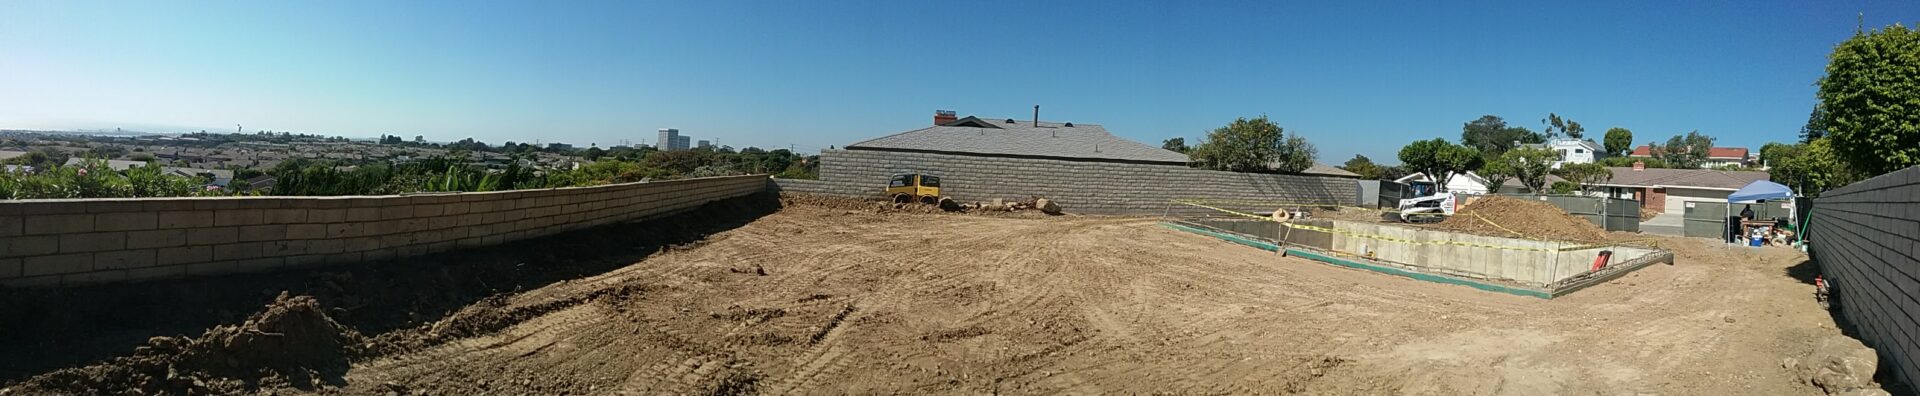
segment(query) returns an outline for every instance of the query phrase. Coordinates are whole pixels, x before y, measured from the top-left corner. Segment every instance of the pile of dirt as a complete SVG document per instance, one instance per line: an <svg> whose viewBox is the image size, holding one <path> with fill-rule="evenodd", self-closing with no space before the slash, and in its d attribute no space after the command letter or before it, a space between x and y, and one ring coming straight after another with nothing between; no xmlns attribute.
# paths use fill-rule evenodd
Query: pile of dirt
<svg viewBox="0 0 1920 396"><path fill-rule="evenodd" d="M1431 227L1447 230L1481 235L1583 242L1601 242L1608 239L1608 234L1590 221L1570 214L1548 202L1497 196L1478 198L1444 221Z"/></svg>
<svg viewBox="0 0 1920 396"><path fill-rule="evenodd" d="M915 213L922 214L945 213L959 213L995 216L1032 217L1043 214L1060 214L1060 207L1056 204L1051 203L1052 213L1049 212L1039 204L1048 200L1036 197L1020 200L997 200L989 202L959 202L943 199L940 205L917 203L898 203L882 198L858 198L796 193L780 193L781 206L809 206L874 213Z"/></svg>
<svg viewBox="0 0 1920 396"><path fill-rule="evenodd" d="M153 337L130 356L117 357L94 365L59 370L30 378L2 393L39 394L90 394L113 393L167 394L230 394L265 388L289 387L308 390L345 384L342 379L355 355L364 348L360 334L333 321L312 296L289 296L283 292L269 305L240 324L213 327L198 337Z"/></svg>

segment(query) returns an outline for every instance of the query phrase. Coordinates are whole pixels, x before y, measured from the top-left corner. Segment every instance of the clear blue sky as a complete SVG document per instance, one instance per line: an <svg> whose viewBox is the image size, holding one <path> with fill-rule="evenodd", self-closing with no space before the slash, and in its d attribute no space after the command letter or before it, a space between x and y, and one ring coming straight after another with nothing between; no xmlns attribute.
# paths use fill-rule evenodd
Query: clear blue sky
<svg viewBox="0 0 1920 396"><path fill-rule="evenodd" d="M1920 21L1920 1L1692 2L1409 4L1269 4L1279 2L965 2L319 1L70 1L0 0L0 128L125 128L157 131L263 129L368 137L390 133L447 141L470 136L484 141L649 142L660 126L734 146L786 147L810 151L928 125L935 108L993 117L1025 118L1040 103L1043 119L1102 124L1121 136L1156 145L1167 136L1194 139L1236 117L1265 114L1320 146L1321 162L1338 163L1358 152L1388 163L1407 141L1439 136L1458 140L1461 124L1487 113L1539 130L1539 120L1552 111L1581 122L1594 134L1614 126L1631 128L1641 143L1696 129L1737 147L1792 139L1813 104L1814 87L1833 45L1853 33L1860 12L1868 27Z"/></svg>

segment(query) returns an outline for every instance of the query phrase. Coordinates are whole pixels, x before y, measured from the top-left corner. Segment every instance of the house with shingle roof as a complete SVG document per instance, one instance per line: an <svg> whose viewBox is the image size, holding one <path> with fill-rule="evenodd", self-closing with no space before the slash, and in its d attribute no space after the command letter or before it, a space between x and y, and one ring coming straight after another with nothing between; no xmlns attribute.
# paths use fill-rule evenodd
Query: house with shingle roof
<svg viewBox="0 0 1920 396"><path fill-rule="evenodd" d="M1732 165L1746 166L1750 164L1751 155L1748 148L1742 147L1710 147L1706 160L1702 161L1700 168L1718 168L1723 166ZM1646 158L1653 158L1653 148L1647 145L1642 145L1635 148L1627 157Z"/></svg>
<svg viewBox="0 0 1920 396"><path fill-rule="evenodd" d="M1605 188L1608 195L1639 200L1643 209L1683 215L1687 202L1725 202L1728 195L1754 181L1770 179L1770 173L1762 171L1726 171L1710 169L1668 169L1636 167L1608 167L1612 174L1611 180L1594 184Z"/></svg>
<svg viewBox="0 0 1920 396"><path fill-rule="evenodd" d="M1164 213L1175 199L1227 199L1293 203L1347 204L1378 201L1377 190L1363 190L1360 182L1353 173L1324 166L1293 174L1232 172L1192 168L1188 155L1119 137L1097 124L976 116L961 117L945 110L936 112L931 125L820 151L818 180L775 179L781 191L863 197L879 195L893 175L916 173L938 176L942 195L963 202L1048 198L1069 211L1083 213Z"/></svg>
<svg viewBox="0 0 1920 396"><path fill-rule="evenodd" d="M935 125L854 143L844 148L851 150L874 150L999 156L1003 157L1152 164L1185 165L1191 162L1188 155L1118 137L1110 133L1102 125L1082 123L983 118L975 116L947 118L936 115ZM1325 164L1316 163L1300 174L1358 179L1360 175Z"/></svg>
<svg viewBox="0 0 1920 396"><path fill-rule="evenodd" d="M1100 125L1065 122L1025 121L1010 119L988 119L972 116L943 120L936 116L936 125L863 141L846 146L847 150L869 150L987 155L1022 158L1185 165L1189 160L1187 155L1116 137Z"/></svg>

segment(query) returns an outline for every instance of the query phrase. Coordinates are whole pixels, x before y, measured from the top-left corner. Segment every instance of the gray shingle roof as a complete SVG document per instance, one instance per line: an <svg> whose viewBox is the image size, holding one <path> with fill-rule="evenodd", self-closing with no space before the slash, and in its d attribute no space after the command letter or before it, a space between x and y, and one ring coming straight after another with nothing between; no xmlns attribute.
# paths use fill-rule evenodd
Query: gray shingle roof
<svg viewBox="0 0 1920 396"><path fill-rule="evenodd" d="M977 154L1176 163L1188 163L1187 155L1116 137L1099 125L1075 123L1070 128L1063 123L1042 121L1036 127L1031 120L1006 123L1006 119L966 117L946 125L952 125L973 119L991 124L992 128L965 126L934 126L863 141L848 145L849 149L909 150Z"/></svg>
<svg viewBox="0 0 1920 396"><path fill-rule="evenodd" d="M1707 169L1673 169L1651 168L1637 171L1630 167L1608 167L1612 174L1611 180L1601 184L1617 186L1648 187L1685 187L1736 190L1754 181L1770 179L1769 173L1760 171L1726 171Z"/></svg>

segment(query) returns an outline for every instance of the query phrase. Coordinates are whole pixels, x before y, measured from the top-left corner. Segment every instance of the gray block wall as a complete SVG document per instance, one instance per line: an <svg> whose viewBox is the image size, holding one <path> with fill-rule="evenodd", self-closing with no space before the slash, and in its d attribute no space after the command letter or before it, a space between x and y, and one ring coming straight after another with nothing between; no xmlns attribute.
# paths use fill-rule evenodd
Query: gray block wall
<svg viewBox="0 0 1920 396"><path fill-rule="evenodd" d="M1823 274L1833 280L1839 303L1840 314L1855 326L1864 342L1877 350L1902 381L1919 391L1920 369L1920 166L1883 175L1824 193L1814 204L1807 235L1813 245L1811 251Z"/></svg>
<svg viewBox="0 0 1920 396"><path fill-rule="evenodd" d="M534 238L600 225L650 218L697 207L708 202L765 191L767 177L756 175L632 183L588 187L396 196L291 197L226 197L26 200L0 202L0 287L49 287L251 272L268 272L393 259Z"/></svg>
<svg viewBox="0 0 1920 396"><path fill-rule="evenodd" d="M1358 180L1315 176L1244 173L1204 170L1175 165L1115 163L866 150L824 150L821 154L820 180L775 180L782 191L879 198L891 174L921 172L942 177L942 194L964 202L1043 197L1059 203L1066 212L1093 214L1161 214L1169 209L1169 201L1175 198L1256 200L1328 205L1354 205L1358 192Z"/></svg>

